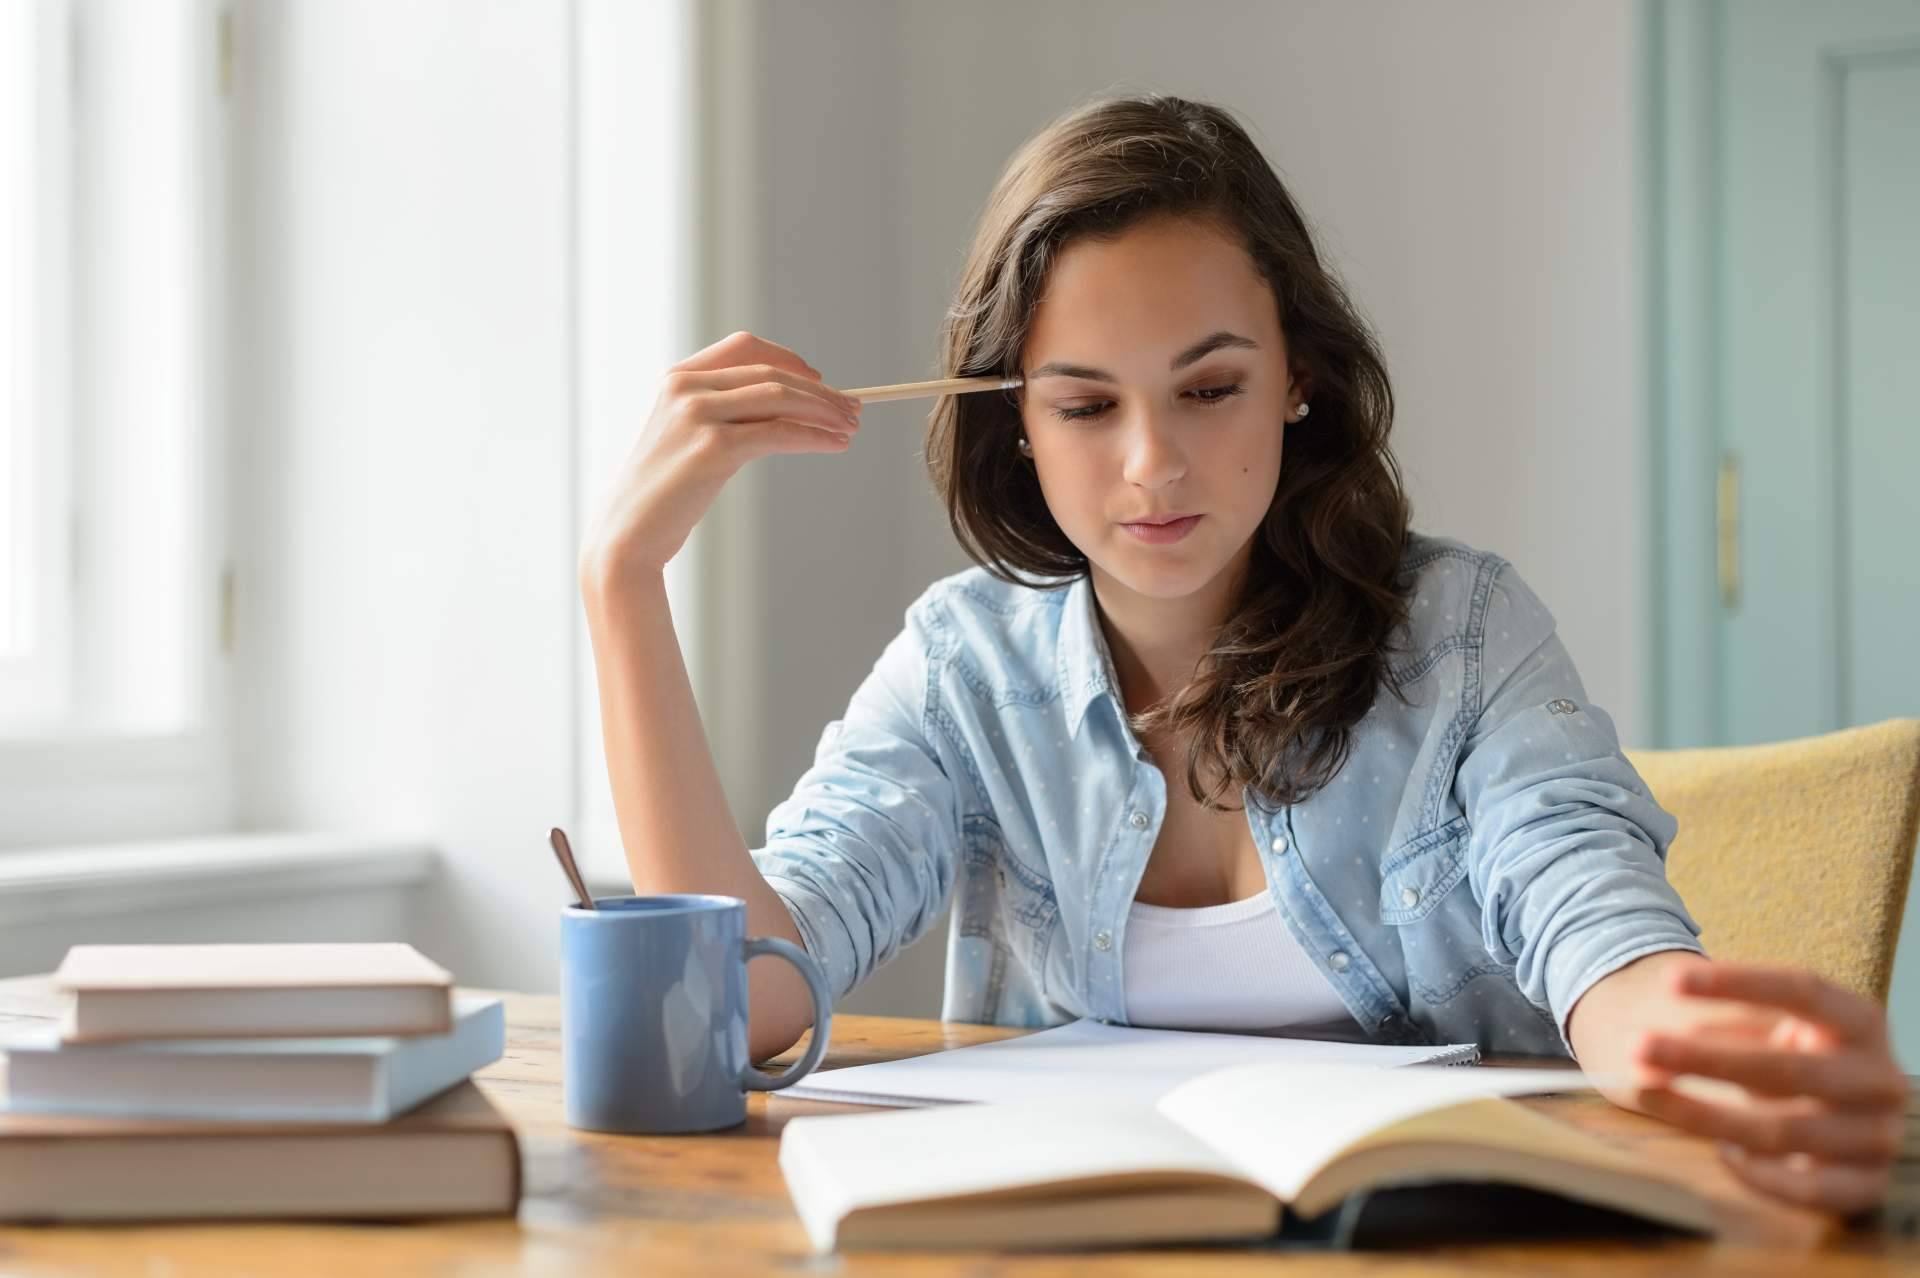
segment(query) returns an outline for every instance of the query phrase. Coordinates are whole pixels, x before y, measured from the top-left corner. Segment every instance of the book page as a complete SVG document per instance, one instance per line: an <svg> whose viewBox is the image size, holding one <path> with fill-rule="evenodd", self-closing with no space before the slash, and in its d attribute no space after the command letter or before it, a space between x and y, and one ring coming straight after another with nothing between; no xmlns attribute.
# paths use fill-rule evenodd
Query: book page
<svg viewBox="0 0 1920 1278"><path fill-rule="evenodd" d="M1589 1081L1577 1070L1437 1067L1380 1070L1277 1064L1234 1067L1191 1081L1171 1091L1156 1104L1160 1113L1222 1154L1248 1178L1289 1203L1314 1174L1354 1142L1394 1122L1469 1099L1586 1090Z"/></svg>
<svg viewBox="0 0 1920 1278"><path fill-rule="evenodd" d="M1132 1175L1192 1175L1244 1179L1221 1155L1145 1105L1051 1104L960 1106L871 1114L795 1117L782 1131L780 1161L792 1193L804 1216L836 1220L853 1209Z"/></svg>

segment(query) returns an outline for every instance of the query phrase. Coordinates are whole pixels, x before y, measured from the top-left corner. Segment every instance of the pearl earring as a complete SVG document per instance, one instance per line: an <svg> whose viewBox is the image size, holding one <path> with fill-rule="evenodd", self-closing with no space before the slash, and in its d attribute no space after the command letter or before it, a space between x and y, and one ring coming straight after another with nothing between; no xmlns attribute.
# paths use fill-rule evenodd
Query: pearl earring
<svg viewBox="0 0 1920 1278"><path fill-rule="evenodd" d="M1304 402L1299 405L1296 416L1303 419L1308 416L1310 409L1310 405Z"/></svg>
<svg viewBox="0 0 1920 1278"><path fill-rule="evenodd" d="M1022 455L1031 458L1033 454L1032 446L1025 436L1018 437L1017 446Z"/></svg>

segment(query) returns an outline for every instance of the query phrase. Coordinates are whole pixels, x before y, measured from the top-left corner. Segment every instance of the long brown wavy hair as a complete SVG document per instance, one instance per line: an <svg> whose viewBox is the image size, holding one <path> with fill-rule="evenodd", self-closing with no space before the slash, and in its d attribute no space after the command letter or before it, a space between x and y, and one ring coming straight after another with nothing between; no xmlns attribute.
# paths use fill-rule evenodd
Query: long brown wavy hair
<svg viewBox="0 0 1920 1278"><path fill-rule="evenodd" d="M1229 810L1221 798L1248 786L1272 804L1298 803L1330 781L1347 761L1354 729L1388 679L1389 652L1408 611L1398 569L1409 531L1410 507L1387 441L1395 406L1385 364L1372 333L1320 255L1293 199L1241 125L1222 108L1162 94L1093 101L1054 122L1015 153L982 213L943 332L945 376L1019 375L1032 314L1057 253L1079 237L1111 238L1152 215L1208 218L1240 238L1273 291L1295 378L1312 387L1310 417L1289 425L1281 473L1235 605L1188 686L1129 720L1135 732L1186 743L1188 789L1208 808ZM942 397L929 422L925 456L956 536L971 558L1001 580L1037 587L1058 586L1088 573L1088 562L1054 522L1032 463L1016 450L1022 417L1012 393Z"/></svg>

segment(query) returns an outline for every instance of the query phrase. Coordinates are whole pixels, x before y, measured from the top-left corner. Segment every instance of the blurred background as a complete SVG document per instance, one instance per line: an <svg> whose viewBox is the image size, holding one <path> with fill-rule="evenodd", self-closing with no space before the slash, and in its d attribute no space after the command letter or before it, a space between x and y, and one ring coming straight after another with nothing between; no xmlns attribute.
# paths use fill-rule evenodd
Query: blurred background
<svg viewBox="0 0 1920 1278"><path fill-rule="evenodd" d="M1422 527L1504 553L1551 605L1592 694L1635 746L1764 742L1920 712L1920 571L1907 495L1920 458L1920 4L1912 0L1261 2L738 0L0 0L0 975L47 970L82 940L410 939L472 986L555 989L561 880L543 840L562 824L608 891L624 887L573 561L586 517L646 416L665 365L739 327L792 346L841 387L934 377L937 330L977 212L1011 150L1060 112L1109 90L1166 90L1227 105L1248 123L1381 336L1399 401L1396 435ZM738 476L672 569L675 618L735 815L751 844L925 584L964 565L923 472L924 402L874 406L851 454L761 461ZM944 927L854 993L847 1010L937 1015ZM1920 1069L1920 945L1901 951L1892 1006L1903 1060Z"/></svg>

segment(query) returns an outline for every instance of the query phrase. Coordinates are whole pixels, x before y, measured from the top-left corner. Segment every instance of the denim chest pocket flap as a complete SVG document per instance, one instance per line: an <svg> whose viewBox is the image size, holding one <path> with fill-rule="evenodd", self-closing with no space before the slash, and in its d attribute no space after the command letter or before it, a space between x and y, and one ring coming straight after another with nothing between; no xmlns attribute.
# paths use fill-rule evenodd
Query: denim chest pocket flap
<svg viewBox="0 0 1920 1278"><path fill-rule="evenodd" d="M1412 839L1383 863L1380 896L1380 918L1383 923L1402 926L1425 918L1460 881L1466 870L1465 852L1469 827L1463 814Z"/></svg>
<svg viewBox="0 0 1920 1278"><path fill-rule="evenodd" d="M960 924L964 934L986 934L988 921L1001 912L1033 934L1046 934L1058 916L1058 900L1048 879L1025 865L1007 849L999 823L986 814L967 814L962 821L962 853L966 872Z"/></svg>

